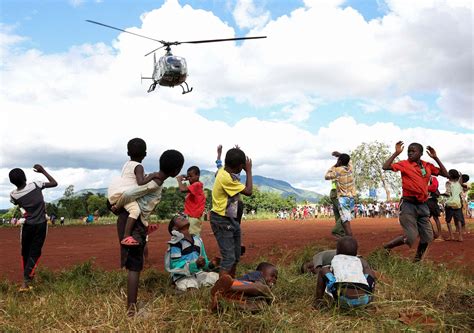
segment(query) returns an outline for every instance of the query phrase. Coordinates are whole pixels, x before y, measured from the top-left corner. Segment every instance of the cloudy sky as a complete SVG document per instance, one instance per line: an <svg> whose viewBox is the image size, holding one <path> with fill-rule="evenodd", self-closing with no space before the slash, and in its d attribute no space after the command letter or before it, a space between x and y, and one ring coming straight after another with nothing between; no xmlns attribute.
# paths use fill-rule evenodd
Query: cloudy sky
<svg viewBox="0 0 474 333"><path fill-rule="evenodd" d="M460 169L474 177L473 60L473 10L471 0L298 0L285 1L275 0L191 0L143 1L107 0L33 1L1 0L0 11L0 118L3 130L0 139L0 208L10 207L8 172L13 167L25 168L29 180L42 178L30 170L34 163L42 163L60 183L59 188L45 191L47 201L59 197L66 186L73 184L76 189L106 187L127 159L126 142L133 137L143 137L148 145L148 155L144 162L145 169L152 172L158 168L158 156L164 150L173 148L183 152L187 166L194 165L213 170L217 144L222 143L225 149L238 143L253 160L255 174L285 180L298 187L324 193L330 188L323 178L325 170L334 163L330 155L332 150L349 151L361 143L377 140L392 145L399 140L433 146L447 167ZM195 91L183 96L180 88L159 87L154 93L147 93L148 83L140 83L140 74L151 76L153 59L143 55L160 45L151 41L88 23L87 18L157 39L175 41L266 35L267 39L248 41L176 46L172 52L187 59L189 70L188 82Z"/></svg>

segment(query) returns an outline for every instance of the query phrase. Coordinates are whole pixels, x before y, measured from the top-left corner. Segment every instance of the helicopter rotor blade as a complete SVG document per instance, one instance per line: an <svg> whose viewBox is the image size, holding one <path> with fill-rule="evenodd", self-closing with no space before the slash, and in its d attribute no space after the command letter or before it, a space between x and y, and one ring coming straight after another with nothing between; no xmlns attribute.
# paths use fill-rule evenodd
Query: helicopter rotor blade
<svg viewBox="0 0 474 333"><path fill-rule="evenodd" d="M165 45L167 44L163 45L151 51L146 54L145 53L145 57L164 47L168 45Z"/></svg>
<svg viewBox="0 0 474 333"><path fill-rule="evenodd" d="M153 38L142 35L128 31L118 28L108 25L98 22L90 20L86 20L87 22L99 25L112 29L116 30L130 34L140 37L155 41L163 44L165 43L164 41L155 39Z"/></svg>
<svg viewBox="0 0 474 333"><path fill-rule="evenodd" d="M210 43L215 42L234 41L238 40L257 39L267 38L267 36L257 36L253 37L242 37L232 38L220 39L202 40L192 41L178 42L175 43L179 44L189 43L191 44Z"/></svg>

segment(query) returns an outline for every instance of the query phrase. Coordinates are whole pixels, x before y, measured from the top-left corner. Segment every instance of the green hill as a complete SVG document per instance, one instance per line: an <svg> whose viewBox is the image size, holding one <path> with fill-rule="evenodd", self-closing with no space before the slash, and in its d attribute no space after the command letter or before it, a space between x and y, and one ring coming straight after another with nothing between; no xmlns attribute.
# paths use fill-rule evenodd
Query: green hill
<svg viewBox="0 0 474 333"><path fill-rule="evenodd" d="M321 194L311 191L296 188L287 182L271 178L255 175L253 178L253 183L260 191L267 192L274 192L279 193L282 197L294 196L298 202L306 201L315 203L319 201L322 196ZM212 189L214 181L214 172L205 170L201 170L200 182L203 182L205 188ZM104 188L100 188L98 189L83 189L75 193L75 195L80 195L89 192L96 194L101 194L106 195L108 189ZM165 181L165 187L176 187L177 183L175 179L169 179ZM245 175L242 176L241 182L245 183Z"/></svg>

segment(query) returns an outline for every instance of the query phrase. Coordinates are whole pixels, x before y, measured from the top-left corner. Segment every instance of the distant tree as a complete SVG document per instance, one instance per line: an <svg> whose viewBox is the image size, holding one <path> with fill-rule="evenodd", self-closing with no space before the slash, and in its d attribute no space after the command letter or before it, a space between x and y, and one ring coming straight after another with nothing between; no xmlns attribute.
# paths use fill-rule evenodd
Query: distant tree
<svg viewBox="0 0 474 333"><path fill-rule="evenodd" d="M184 204L185 194L179 191L179 189L175 187L171 187L167 188L163 188L162 193L161 200L155 209L155 212L159 219L168 219L178 212L183 212L184 208Z"/></svg>
<svg viewBox="0 0 474 333"><path fill-rule="evenodd" d="M354 168L355 184L358 191L373 189L383 187L386 193L387 201L389 201L393 192L399 193L401 186L401 179L398 173L382 170L382 165L392 154L388 145L376 141L368 143L363 143L356 148L351 154L352 163Z"/></svg>
<svg viewBox="0 0 474 333"><path fill-rule="evenodd" d="M87 206L87 210L89 213L93 213L95 214L97 212L99 216L107 215L108 214L108 210L106 206L106 203L107 199L105 196L92 194L92 195L88 196L86 200Z"/></svg>
<svg viewBox="0 0 474 333"><path fill-rule="evenodd" d="M329 196L328 195L324 195L319 199L318 204L326 206L328 205L332 205L332 202Z"/></svg>
<svg viewBox="0 0 474 333"><path fill-rule="evenodd" d="M52 203L46 203L46 211L49 216L53 215L58 216L59 212L59 208L56 204Z"/></svg>
<svg viewBox="0 0 474 333"><path fill-rule="evenodd" d="M468 200L474 200L474 182L470 184L470 188L468 192Z"/></svg>

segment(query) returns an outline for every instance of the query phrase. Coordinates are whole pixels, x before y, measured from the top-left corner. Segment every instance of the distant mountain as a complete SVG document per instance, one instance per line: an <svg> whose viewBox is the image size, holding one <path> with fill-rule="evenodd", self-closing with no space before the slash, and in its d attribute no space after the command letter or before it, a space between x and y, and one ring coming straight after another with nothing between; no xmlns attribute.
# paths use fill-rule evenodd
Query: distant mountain
<svg viewBox="0 0 474 333"><path fill-rule="evenodd" d="M295 188L287 182L271 178L255 175L253 178L253 185L263 192L274 192L279 193L282 197L294 196L298 202L306 201L311 202L318 202L323 195L312 191ZM212 189L214 182L214 172L205 170L201 170L200 182L203 182L205 188ZM75 192L75 195L80 195L89 192L96 194L100 194L107 195L107 188L100 188L98 189L85 189ZM165 182L165 187L177 187L177 183L175 179L167 179ZM245 183L246 175L242 175L241 181Z"/></svg>

